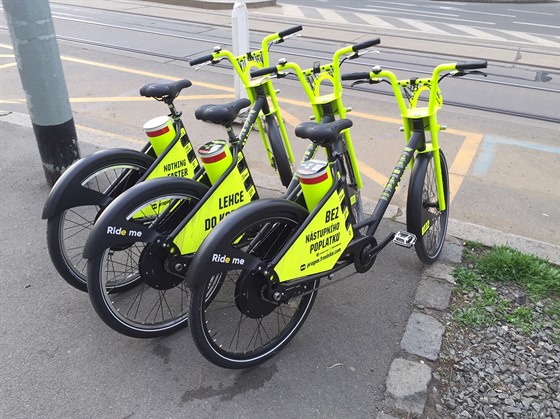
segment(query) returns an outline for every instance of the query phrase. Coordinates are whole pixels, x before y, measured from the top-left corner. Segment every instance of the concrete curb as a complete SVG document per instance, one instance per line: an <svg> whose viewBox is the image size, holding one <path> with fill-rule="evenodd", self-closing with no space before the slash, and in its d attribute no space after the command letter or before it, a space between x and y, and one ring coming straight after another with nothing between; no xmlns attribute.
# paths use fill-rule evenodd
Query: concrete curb
<svg viewBox="0 0 560 419"><path fill-rule="evenodd" d="M418 287L414 301L415 309L411 315L401 342L401 347L405 352L401 358L396 358L391 365L387 379L384 406L385 412L377 416L377 419L386 419L391 418L388 414L417 418L422 417L427 399L427 393L433 370L425 361L434 362L438 360L445 328L436 318L422 311L435 310L442 313L448 308L454 283L452 273L453 265L461 262L463 247L460 240L453 237L449 237L439 262L424 269L423 278ZM401 365L406 365L406 375L401 374ZM425 379L428 370L429 379Z"/></svg>

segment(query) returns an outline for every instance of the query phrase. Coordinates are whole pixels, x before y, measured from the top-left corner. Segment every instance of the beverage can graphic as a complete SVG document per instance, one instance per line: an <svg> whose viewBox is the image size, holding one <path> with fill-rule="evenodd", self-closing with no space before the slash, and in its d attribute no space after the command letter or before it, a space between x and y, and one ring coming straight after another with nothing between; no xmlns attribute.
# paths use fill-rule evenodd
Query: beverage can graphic
<svg viewBox="0 0 560 419"><path fill-rule="evenodd" d="M201 160L208 175L210 181L213 185L227 169L231 164L233 159L227 141L223 140L214 140L203 145L198 150Z"/></svg>
<svg viewBox="0 0 560 419"><path fill-rule="evenodd" d="M165 149L173 140L176 134L172 119L168 116L159 116L148 121L144 124L143 128L147 135L157 156L161 155Z"/></svg>
<svg viewBox="0 0 560 419"><path fill-rule="evenodd" d="M327 162L319 160L312 159L301 163L296 172L299 180L308 210L312 211L317 205L331 187L333 183L332 177Z"/></svg>

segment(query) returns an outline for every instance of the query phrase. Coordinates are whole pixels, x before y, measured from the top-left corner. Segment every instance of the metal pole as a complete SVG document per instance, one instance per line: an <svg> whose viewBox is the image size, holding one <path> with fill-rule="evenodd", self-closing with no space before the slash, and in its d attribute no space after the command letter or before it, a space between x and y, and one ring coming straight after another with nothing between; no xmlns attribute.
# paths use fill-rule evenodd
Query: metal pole
<svg viewBox="0 0 560 419"><path fill-rule="evenodd" d="M235 56L238 56L249 52L249 40L248 17L248 13L246 5L244 2L236 2L233 7L232 14L232 28L233 52ZM235 73L234 78L234 83L236 99L242 98L246 98L247 94L243 85Z"/></svg>
<svg viewBox="0 0 560 419"><path fill-rule="evenodd" d="M48 0L2 0L7 19L23 89L27 100L27 105L39 150L47 183L52 186L65 169L80 157L76 132L71 110L50 8Z"/></svg>

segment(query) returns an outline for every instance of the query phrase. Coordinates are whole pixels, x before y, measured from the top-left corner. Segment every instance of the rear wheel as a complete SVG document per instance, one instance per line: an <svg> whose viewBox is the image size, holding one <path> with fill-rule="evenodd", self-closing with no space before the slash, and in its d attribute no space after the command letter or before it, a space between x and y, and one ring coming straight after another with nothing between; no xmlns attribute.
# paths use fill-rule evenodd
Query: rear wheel
<svg viewBox="0 0 560 419"><path fill-rule="evenodd" d="M66 209L47 220L47 245L52 262L59 273L70 285L82 291L87 291L87 260L82 257L83 248L87 238L95 222L103 208L96 205L85 205ZM85 175L81 183L83 187L99 192L114 198L135 184L148 169L149 164L143 163L136 159L124 160L107 164L102 163L96 167L91 169L90 173Z"/></svg>
<svg viewBox="0 0 560 419"><path fill-rule="evenodd" d="M214 275L208 274L193 290L191 312L191 330L195 343L202 354L212 363L225 368L246 368L263 362L275 354L290 341L303 324L313 305L317 292L312 290L319 286L319 280L312 281L302 288L303 294L280 303L267 298L269 279L258 270L244 269L232 265L231 269ZM235 223L217 240L235 251L236 255L246 254L257 258L263 263L270 262L286 242L293 236L299 225L299 217L289 212L272 208L268 211L255 213L245 212L242 217L244 224ZM195 276L204 275L204 272L189 272Z"/></svg>
<svg viewBox="0 0 560 419"><path fill-rule="evenodd" d="M407 200L407 228L409 232L415 234L417 238L415 249L419 258L423 263L431 264L437 260L443 248L448 223L449 211L449 180L447 164L444 154L440 150L440 158L443 186L446 203L445 211L440 211L436 184L435 163L433 153L418 154L414 165Z"/></svg>
<svg viewBox="0 0 560 419"><path fill-rule="evenodd" d="M185 273L189 266L184 266L181 274L174 273L169 267L172 262L162 242L138 240L132 244L107 248L89 260L88 267L88 291L95 310L105 323L118 332L132 337L145 338L167 335L187 326L190 292L185 284ZM132 203L130 199L123 201L128 209L126 219L131 222L147 226L164 237L170 234L191 211L199 201L200 193L191 192L187 186L182 189L177 187L172 191L158 186L157 190L147 189L144 196L137 196Z"/></svg>

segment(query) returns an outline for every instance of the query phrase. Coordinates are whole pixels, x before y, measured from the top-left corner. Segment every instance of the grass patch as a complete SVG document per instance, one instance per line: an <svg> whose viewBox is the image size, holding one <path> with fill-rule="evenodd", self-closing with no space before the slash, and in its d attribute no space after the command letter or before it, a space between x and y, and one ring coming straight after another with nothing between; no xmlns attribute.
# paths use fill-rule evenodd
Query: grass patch
<svg viewBox="0 0 560 419"><path fill-rule="evenodd" d="M506 246L499 246L491 249L476 262L477 269L480 274L492 281L505 282L511 282L521 286L527 293L535 297L542 297L548 295L560 295L560 269L550 264L544 260L531 255L528 255Z"/></svg>
<svg viewBox="0 0 560 419"><path fill-rule="evenodd" d="M483 327L499 323L505 323L516 327L524 332L530 332L545 325L560 329L560 268L534 256L528 255L506 246L500 246L489 248L474 242L466 242L463 257L463 263L452 272L458 284L455 294L457 303L453 315L455 321L464 326ZM544 302L539 305L536 311L535 303Z"/></svg>

